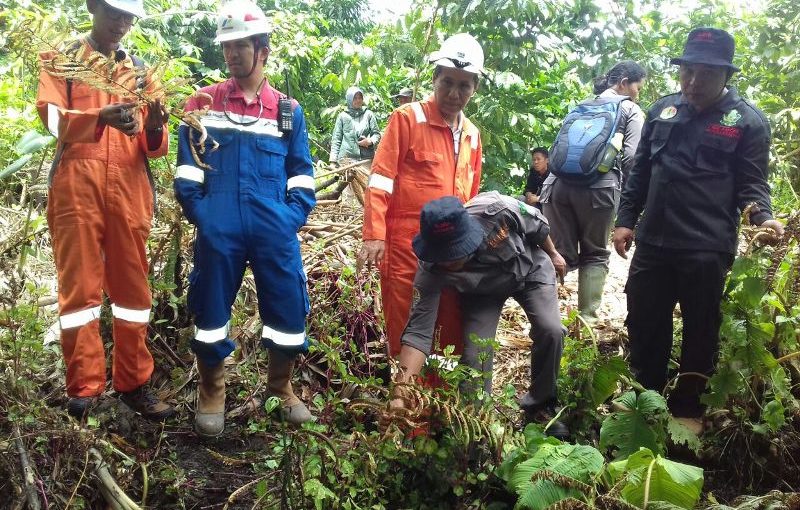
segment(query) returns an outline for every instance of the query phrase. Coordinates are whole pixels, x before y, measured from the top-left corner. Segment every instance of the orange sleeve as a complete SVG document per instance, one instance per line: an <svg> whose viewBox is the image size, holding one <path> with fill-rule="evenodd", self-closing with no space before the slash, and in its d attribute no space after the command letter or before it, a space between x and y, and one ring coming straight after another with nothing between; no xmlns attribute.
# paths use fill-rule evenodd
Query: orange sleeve
<svg viewBox="0 0 800 510"><path fill-rule="evenodd" d="M43 70L40 72L36 106L40 117L46 128L62 143L93 143L99 140L102 133L98 126L100 108L91 108L84 111L72 110L67 103L67 85L65 80L53 77Z"/></svg>
<svg viewBox="0 0 800 510"><path fill-rule="evenodd" d="M408 150L411 127L406 108L401 107L392 114L373 161L368 186L365 194L364 213L364 224L362 234L363 240L386 240L386 216L392 197L395 180Z"/></svg>
<svg viewBox="0 0 800 510"><path fill-rule="evenodd" d="M157 158L167 155L169 146L169 141L168 124L164 124L161 136L161 142L159 146L153 150L148 150L147 133L144 127L146 118L149 113L149 107L143 106L141 113L141 117L140 121L142 128L138 135L139 146L143 153L149 158Z"/></svg>
<svg viewBox="0 0 800 510"><path fill-rule="evenodd" d="M482 143L479 132L478 134L478 140L477 149L472 152L472 160L471 162L474 172L470 197L471 198L477 195L480 189L482 172Z"/></svg>

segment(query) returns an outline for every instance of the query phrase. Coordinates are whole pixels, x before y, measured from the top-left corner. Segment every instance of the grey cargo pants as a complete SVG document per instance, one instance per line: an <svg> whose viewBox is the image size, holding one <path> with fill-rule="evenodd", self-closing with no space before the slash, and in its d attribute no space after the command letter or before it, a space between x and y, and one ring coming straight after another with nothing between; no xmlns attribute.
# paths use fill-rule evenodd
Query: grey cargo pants
<svg viewBox="0 0 800 510"><path fill-rule="evenodd" d="M614 172L592 187L587 187L569 184L560 179L545 184L542 192L543 212L550 225L550 235L557 250L564 258L570 271L580 267L593 266L601 266L607 268L610 254L608 247L612 225L620 201L619 178Z"/></svg>
<svg viewBox="0 0 800 510"><path fill-rule="evenodd" d="M552 284L544 284L533 282L526 282L525 287L511 296L521 305L531 324L531 336L533 343L531 354L531 382L528 394L524 396L521 404L525 407L537 407L556 400L557 379L563 347L563 341L566 331L561 322L556 286ZM484 373L483 386L487 393L492 390L493 349L489 346L474 342L471 338L484 339L494 339L504 303L507 299L507 295L489 295L461 294L461 304L464 328L464 349L461 358L462 363Z"/></svg>

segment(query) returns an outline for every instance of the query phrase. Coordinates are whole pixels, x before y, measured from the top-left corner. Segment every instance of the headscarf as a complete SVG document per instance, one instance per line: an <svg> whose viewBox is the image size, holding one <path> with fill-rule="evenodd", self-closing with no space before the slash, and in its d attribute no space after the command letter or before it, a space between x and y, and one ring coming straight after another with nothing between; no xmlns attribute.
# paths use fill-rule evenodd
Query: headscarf
<svg viewBox="0 0 800 510"><path fill-rule="evenodd" d="M347 89L346 94L346 99L348 108L348 112L351 116L356 117L360 116L364 113L365 109L362 104L362 107L358 109L353 108L353 102L354 98L357 93L361 93L363 98L363 90L356 86L352 86Z"/></svg>

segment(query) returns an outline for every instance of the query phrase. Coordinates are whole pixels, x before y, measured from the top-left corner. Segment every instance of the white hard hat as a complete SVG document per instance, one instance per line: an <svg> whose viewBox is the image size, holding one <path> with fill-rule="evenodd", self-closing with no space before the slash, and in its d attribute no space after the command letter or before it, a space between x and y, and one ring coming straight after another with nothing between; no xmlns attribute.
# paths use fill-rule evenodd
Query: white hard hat
<svg viewBox="0 0 800 510"><path fill-rule="evenodd" d="M104 3L113 8L130 14L139 18L144 17L146 13L144 9L143 0L103 0Z"/></svg>
<svg viewBox="0 0 800 510"><path fill-rule="evenodd" d="M434 51L429 57L429 61L435 65L460 69L473 74L479 74L483 72L484 54L481 46L475 38L469 34L465 33L460 33L452 36L445 40L441 47L438 51Z"/></svg>
<svg viewBox="0 0 800 510"><path fill-rule="evenodd" d="M264 13L254 2L247 0L233 0L224 4L218 13L215 43L248 38L255 35L267 34L271 32L268 21Z"/></svg>

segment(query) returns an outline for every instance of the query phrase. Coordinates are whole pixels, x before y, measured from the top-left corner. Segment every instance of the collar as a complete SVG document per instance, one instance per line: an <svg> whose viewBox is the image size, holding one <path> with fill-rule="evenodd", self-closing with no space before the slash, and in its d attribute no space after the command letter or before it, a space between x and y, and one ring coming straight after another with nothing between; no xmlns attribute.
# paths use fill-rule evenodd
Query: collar
<svg viewBox="0 0 800 510"><path fill-rule="evenodd" d="M435 101L433 94L432 94L425 100L420 102L425 112L428 123L435 126L444 127L452 131L452 127L444 120ZM459 114L459 123L456 130L462 130L467 132L467 134L472 134L472 124L466 117L462 110Z"/></svg>
<svg viewBox="0 0 800 510"><path fill-rule="evenodd" d="M276 108L278 99L276 92L272 90L267 79L265 78L257 94L260 97L265 109L271 110ZM244 93L237 80L233 78L228 78L227 91L227 95L229 99L241 99L244 103Z"/></svg>
<svg viewBox="0 0 800 510"><path fill-rule="evenodd" d="M599 97L614 97L623 96L623 95L616 92L613 88L609 87L598 96Z"/></svg>

